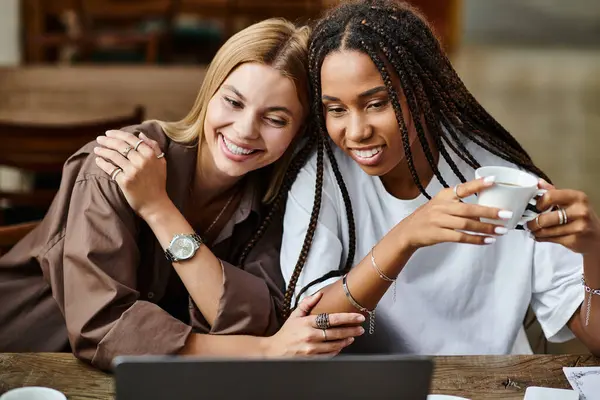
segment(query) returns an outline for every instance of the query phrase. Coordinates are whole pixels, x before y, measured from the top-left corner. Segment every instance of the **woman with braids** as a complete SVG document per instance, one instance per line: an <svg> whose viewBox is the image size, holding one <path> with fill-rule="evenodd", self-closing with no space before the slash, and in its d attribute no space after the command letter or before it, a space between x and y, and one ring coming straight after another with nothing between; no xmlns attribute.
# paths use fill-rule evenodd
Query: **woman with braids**
<svg viewBox="0 0 600 400"><path fill-rule="evenodd" d="M319 291L323 296L311 313L349 312L359 310L368 316L371 335L363 335L350 349L367 352L396 352L426 354L498 354L531 352L522 325L528 306L532 307L548 340L563 341L576 336L595 354L600 354L600 295L600 258L600 222L581 191L555 189L516 140L482 108L461 82L424 19L408 5L392 1L362 1L339 6L316 25L309 48L309 69L314 97L318 137L316 153L299 173L287 199L281 263L288 287L283 311L290 311L301 297ZM510 218L510 211L478 206L474 195L494 185L494 179L474 180L474 169L484 165L517 167L541 178L539 186L549 191L536 204L541 211L557 205L559 210L545 213L527 225L531 232L480 222L481 217L498 221Z"/></svg>
<svg viewBox="0 0 600 400"><path fill-rule="evenodd" d="M58 351L70 348L76 356L100 368L108 369L114 356L122 354L181 354L270 357L292 355L334 355L363 331L364 316L356 312L335 314L328 322L333 327L325 332L316 317L307 315L319 296L306 300L282 327L281 311L283 284L279 263L282 193L286 193L291 179L281 179L292 159L293 145L301 138L309 100L307 64L308 28L297 28L287 21L274 19L253 25L232 37L220 50L208 69L194 107L182 121L171 123L152 121L118 131L110 131L80 150L67 161L59 194L41 225L0 260L0 351ZM300 152L290 167L290 174L297 172L308 151Z"/></svg>

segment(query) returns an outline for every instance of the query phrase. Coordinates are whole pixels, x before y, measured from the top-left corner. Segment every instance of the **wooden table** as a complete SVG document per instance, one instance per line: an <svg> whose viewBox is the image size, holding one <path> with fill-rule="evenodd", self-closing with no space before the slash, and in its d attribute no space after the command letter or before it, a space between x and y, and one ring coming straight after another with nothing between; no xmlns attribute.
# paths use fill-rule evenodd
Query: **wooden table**
<svg viewBox="0 0 600 400"><path fill-rule="evenodd" d="M435 369L432 386L432 393L450 394L475 399L522 399L526 388L530 386L541 386L557 388L570 388L562 370L563 366L600 366L600 359L587 355L534 355L532 356L469 356L435 357ZM70 354L41 353L35 354L6 354L0 354L0 394L12 388L38 385L52 387L65 393L69 399L113 399L114 395L113 379L110 375L100 372L78 361Z"/></svg>

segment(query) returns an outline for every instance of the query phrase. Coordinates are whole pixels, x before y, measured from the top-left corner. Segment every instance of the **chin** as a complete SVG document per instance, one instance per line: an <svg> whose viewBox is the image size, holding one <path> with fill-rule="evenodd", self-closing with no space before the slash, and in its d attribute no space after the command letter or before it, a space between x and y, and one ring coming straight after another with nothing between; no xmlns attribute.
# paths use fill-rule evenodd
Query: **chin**
<svg viewBox="0 0 600 400"><path fill-rule="evenodd" d="M379 165L372 166L368 166L360 165L359 163L360 168L366 173L371 176L375 176L379 177L384 175L388 173L390 169L391 168L385 168L385 166Z"/></svg>

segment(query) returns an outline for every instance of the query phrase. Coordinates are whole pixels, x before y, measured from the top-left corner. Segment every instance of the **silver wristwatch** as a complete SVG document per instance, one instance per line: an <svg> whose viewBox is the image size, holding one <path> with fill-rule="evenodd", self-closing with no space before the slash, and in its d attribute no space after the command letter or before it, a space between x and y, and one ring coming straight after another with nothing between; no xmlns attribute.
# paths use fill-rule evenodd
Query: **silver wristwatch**
<svg viewBox="0 0 600 400"><path fill-rule="evenodd" d="M193 257L203 242L202 238L198 234L195 233L191 234L175 234L168 247L165 251L165 257L171 262L177 262L187 260Z"/></svg>

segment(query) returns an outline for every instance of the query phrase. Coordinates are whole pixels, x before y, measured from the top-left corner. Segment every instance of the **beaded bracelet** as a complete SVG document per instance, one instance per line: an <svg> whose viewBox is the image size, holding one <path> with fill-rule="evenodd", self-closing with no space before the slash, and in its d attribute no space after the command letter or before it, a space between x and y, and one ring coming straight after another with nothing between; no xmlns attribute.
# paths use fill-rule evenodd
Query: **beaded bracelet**
<svg viewBox="0 0 600 400"><path fill-rule="evenodd" d="M582 273L582 276L581 281L584 288L585 292L589 294L587 301L586 310L586 315L585 324L586 326L590 323L589 322L591 311L591 305L592 295L600 295L600 289L593 289L591 288L586 284L584 275Z"/></svg>
<svg viewBox="0 0 600 400"><path fill-rule="evenodd" d="M347 274L345 274L342 279L342 283L343 289L348 300L353 306L362 312L368 314L369 318L369 334L373 334L375 329L375 310L369 310L359 304L353 297L350 292L348 288L347 281Z"/></svg>

